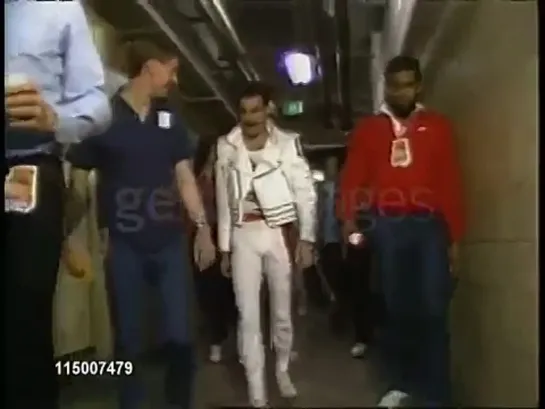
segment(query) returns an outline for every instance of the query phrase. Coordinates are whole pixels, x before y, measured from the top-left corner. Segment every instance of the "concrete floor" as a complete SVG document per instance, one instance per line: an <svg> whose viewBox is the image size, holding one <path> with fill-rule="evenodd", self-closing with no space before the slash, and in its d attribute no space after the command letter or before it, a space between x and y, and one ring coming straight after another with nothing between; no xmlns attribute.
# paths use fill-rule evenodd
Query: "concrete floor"
<svg viewBox="0 0 545 409"><path fill-rule="evenodd" d="M292 377L298 388L299 396L292 405L296 407L370 407L377 403L379 387L370 364L365 360L354 360L349 353L351 344L349 335L341 336L330 335L325 315L316 313L297 320L296 327L296 344L297 356L292 365ZM218 364L207 363L204 342L201 349L197 379L195 409L201 409L219 406L238 406L243 407L246 403L246 391L242 368L236 358L234 343L231 339L226 347L224 363ZM116 409L113 385L112 381L86 380L78 379L64 389L62 409ZM162 371L160 365L151 365L147 372L150 401L145 409L161 409L161 379ZM274 406L287 406L278 396L272 372L268 373L270 403ZM270 361L268 367L273 368Z"/></svg>

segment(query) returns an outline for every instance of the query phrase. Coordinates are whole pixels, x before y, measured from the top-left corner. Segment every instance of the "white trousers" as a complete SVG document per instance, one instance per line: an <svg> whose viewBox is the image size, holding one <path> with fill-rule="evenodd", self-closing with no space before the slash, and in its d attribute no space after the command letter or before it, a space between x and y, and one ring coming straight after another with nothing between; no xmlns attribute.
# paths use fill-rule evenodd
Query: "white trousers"
<svg viewBox="0 0 545 409"><path fill-rule="evenodd" d="M232 277L237 306L239 311L239 325L238 329L239 345L242 361L249 381L264 377L264 348L262 340L260 317L260 292L263 275L267 278L270 296L271 325L273 342L275 348L277 364L277 370L287 371L289 364L293 338L293 330L291 316L291 261L281 228L270 228L262 221L254 221L235 228L232 237Z"/></svg>

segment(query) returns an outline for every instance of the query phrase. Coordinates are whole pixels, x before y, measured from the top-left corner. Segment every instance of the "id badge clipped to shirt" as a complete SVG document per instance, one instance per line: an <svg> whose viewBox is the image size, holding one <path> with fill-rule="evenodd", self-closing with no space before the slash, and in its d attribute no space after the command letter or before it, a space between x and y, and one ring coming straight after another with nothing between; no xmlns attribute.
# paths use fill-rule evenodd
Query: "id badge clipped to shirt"
<svg viewBox="0 0 545 409"><path fill-rule="evenodd" d="M5 212L20 213L25 214L32 213L35 209L37 205L38 183L38 167L30 165L19 165L11 168L5 180Z"/></svg>
<svg viewBox="0 0 545 409"><path fill-rule="evenodd" d="M399 137L392 141L391 149L390 162L392 167L407 167L411 165L412 161L412 153L409 139L405 137Z"/></svg>
<svg viewBox="0 0 545 409"><path fill-rule="evenodd" d="M160 128L165 129L170 129L172 125L172 117L170 112L166 111L158 111L157 114L157 123Z"/></svg>

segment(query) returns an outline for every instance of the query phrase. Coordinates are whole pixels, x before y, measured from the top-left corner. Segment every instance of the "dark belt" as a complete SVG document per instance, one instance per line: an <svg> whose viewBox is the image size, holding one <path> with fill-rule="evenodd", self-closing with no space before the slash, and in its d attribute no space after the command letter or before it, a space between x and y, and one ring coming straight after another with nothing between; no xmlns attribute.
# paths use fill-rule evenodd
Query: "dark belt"
<svg viewBox="0 0 545 409"><path fill-rule="evenodd" d="M29 157L38 156L48 156L61 157L62 153L62 149L60 144L55 141L49 141L51 142L44 143L32 148L22 149L10 149L6 148L5 154L5 158L9 160L14 160L21 159Z"/></svg>

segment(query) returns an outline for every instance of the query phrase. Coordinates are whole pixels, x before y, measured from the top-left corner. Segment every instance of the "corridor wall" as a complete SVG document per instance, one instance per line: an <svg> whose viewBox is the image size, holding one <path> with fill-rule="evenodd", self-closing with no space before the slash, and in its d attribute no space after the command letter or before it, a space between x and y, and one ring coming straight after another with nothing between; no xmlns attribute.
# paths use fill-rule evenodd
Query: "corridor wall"
<svg viewBox="0 0 545 409"><path fill-rule="evenodd" d="M425 103L447 114L457 127L457 139L464 175L469 231L463 246L459 284L454 297L452 314L453 358L453 372L456 395L465 406L536 407L538 400L538 296L537 231L538 101L537 1L514 1L480 0L476 2L451 1L446 13L427 34L423 33L432 15L439 13L439 5L424 1L418 12L421 26L416 20L408 48L425 62Z"/></svg>

